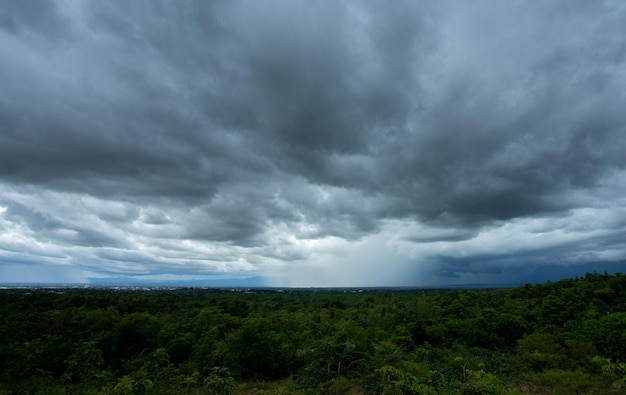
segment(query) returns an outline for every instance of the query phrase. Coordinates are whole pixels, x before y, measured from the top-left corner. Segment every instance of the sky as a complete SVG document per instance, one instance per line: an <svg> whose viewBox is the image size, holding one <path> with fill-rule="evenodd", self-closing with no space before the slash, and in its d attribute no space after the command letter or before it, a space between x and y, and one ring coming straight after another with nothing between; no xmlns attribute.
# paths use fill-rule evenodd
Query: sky
<svg viewBox="0 0 626 395"><path fill-rule="evenodd" d="M0 283L62 282L67 283L164 282L245 283L269 286L416 286L454 284L508 284L576 276L593 271L626 271L626 3L619 1L558 0L382 1L367 0L165 1L7 0L0 5Z"/></svg>

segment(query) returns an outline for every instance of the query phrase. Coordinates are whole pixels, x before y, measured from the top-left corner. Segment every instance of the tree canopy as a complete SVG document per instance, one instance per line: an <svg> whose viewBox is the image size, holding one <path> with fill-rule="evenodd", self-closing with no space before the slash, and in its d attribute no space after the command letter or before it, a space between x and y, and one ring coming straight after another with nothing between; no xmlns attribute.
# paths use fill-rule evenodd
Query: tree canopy
<svg viewBox="0 0 626 395"><path fill-rule="evenodd" d="M197 289L142 290L87 289L3 289L0 296L0 394L209 394L286 393L443 394L601 393L623 391L626 380L626 275L593 274L584 277L504 289L408 290L377 289L351 290L285 290L261 289L243 290Z"/></svg>

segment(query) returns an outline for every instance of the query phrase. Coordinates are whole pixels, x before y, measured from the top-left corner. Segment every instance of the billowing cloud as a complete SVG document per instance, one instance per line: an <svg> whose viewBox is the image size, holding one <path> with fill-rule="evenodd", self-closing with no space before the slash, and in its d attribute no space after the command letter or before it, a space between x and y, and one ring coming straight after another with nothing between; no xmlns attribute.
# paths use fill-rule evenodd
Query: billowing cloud
<svg viewBox="0 0 626 395"><path fill-rule="evenodd" d="M266 284L307 285L414 285L451 281L497 281L524 267L586 267L594 262L626 262L623 225L626 220L626 73L626 8L615 2L558 1L542 4L486 0L457 4L446 2L347 2L239 1L212 4L199 1L70 2L13 2L0 6L0 265L0 275L13 281L106 278L263 278ZM32 276L42 264L52 275Z"/></svg>

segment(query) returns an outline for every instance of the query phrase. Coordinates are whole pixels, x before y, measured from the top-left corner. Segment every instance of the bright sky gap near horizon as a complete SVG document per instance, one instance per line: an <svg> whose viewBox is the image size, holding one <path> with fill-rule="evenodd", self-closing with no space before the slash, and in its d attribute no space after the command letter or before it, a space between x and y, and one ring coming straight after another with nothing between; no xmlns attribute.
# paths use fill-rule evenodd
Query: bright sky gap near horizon
<svg viewBox="0 0 626 395"><path fill-rule="evenodd" d="M166 281L214 281L273 286L420 286L424 285L518 283L579 275L587 271L626 271L626 3L619 1L555 0L538 2L486 0L466 1L164 1L0 0L0 283Z"/></svg>

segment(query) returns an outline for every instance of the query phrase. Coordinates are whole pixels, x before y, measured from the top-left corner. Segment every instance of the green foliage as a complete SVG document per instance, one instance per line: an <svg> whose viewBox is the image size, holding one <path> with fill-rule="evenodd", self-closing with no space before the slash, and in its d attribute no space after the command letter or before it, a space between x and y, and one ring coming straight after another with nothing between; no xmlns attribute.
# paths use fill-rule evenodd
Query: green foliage
<svg viewBox="0 0 626 395"><path fill-rule="evenodd" d="M583 323L582 332L585 338L590 339L601 354L616 360L625 360L624 350L626 350L626 312L616 312L607 314L597 319L589 320Z"/></svg>
<svg viewBox="0 0 626 395"><path fill-rule="evenodd" d="M466 381L459 386L459 393L467 395L500 395L507 392L503 382L493 374L480 370L476 371L468 370Z"/></svg>
<svg viewBox="0 0 626 395"><path fill-rule="evenodd" d="M114 393L124 395L133 394L133 381L129 376L125 376L119 379L118 379L117 383L114 388Z"/></svg>
<svg viewBox="0 0 626 395"><path fill-rule="evenodd" d="M363 356L355 344L349 341L338 342L334 340L328 340L325 342L319 343L314 345L300 355L302 359L308 362L305 367L301 370L300 375L301 382L304 387L311 389L324 389L328 390L333 384L337 385L342 377L353 377L357 374L356 369L359 363L363 361Z"/></svg>
<svg viewBox="0 0 626 395"><path fill-rule="evenodd" d="M387 395L402 395L406 394L433 395L438 393L433 387L429 386L426 380L389 365L381 367L375 371L375 377L371 385L368 386L368 392L373 393Z"/></svg>
<svg viewBox="0 0 626 395"><path fill-rule="evenodd" d="M553 336L545 333L534 333L525 336L518 341L517 351L520 358L528 367L534 371L541 371L561 366L566 362L567 356L562 353L562 349Z"/></svg>
<svg viewBox="0 0 626 395"><path fill-rule="evenodd" d="M116 328L116 350L119 355L125 358L140 354L143 351L155 347L157 343L157 337L162 326L162 324L157 317L149 313L143 312L137 312L123 315Z"/></svg>
<svg viewBox="0 0 626 395"><path fill-rule="evenodd" d="M111 377L110 373L101 371L104 362L101 351L98 349L95 341L88 341L82 343L66 361L67 365L67 369L60 379L64 382L89 382L100 383L109 380Z"/></svg>
<svg viewBox="0 0 626 395"><path fill-rule="evenodd" d="M530 380L541 388L545 388L554 392L561 394L574 394L587 393L594 385L589 374L578 370L574 371L557 369L553 369L537 374L531 375Z"/></svg>
<svg viewBox="0 0 626 395"><path fill-rule="evenodd" d="M258 290L254 293L190 289L154 292L97 290L0 290L0 393L33 394L172 394L225 394L356 393L381 394L610 393L626 386L626 276L590 274L584 278L497 290L451 290L407 291L367 290L363 292Z"/></svg>
<svg viewBox="0 0 626 395"><path fill-rule="evenodd" d="M262 378L277 379L287 377L293 367L295 356L295 346L287 335L274 325L272 321L262 318L248 318L242 326L227 336L225 343L230 355L230 360L238 369L245 378Z"/></svg>
<svg viewBox="0 0 626 395"><path fill-rule="evenodd" d="M113 394L126 395L143 395L150 392L153 387L153 382L149 379L140 374L138 377L125 376L119 379L113 390Z"/></svg>
<svg viewBox="0 0 626 395"><path fill-rule="evenodd" d="M626 388L626 362L613 362L610 358L606 358L599 356L593 356L592 361L596 366L600 368L604 375L612 381L613 387L620 388Z"/></svg>
<svg viewBox="0 0 626 395"><path fill-rule="evenodd" d="M209 395L227 395L231 393L236 386L236 381L231 375L229 369L222 367L214 367L209 375L205 378L203 382L206 389L206 393Z"/></svg>

